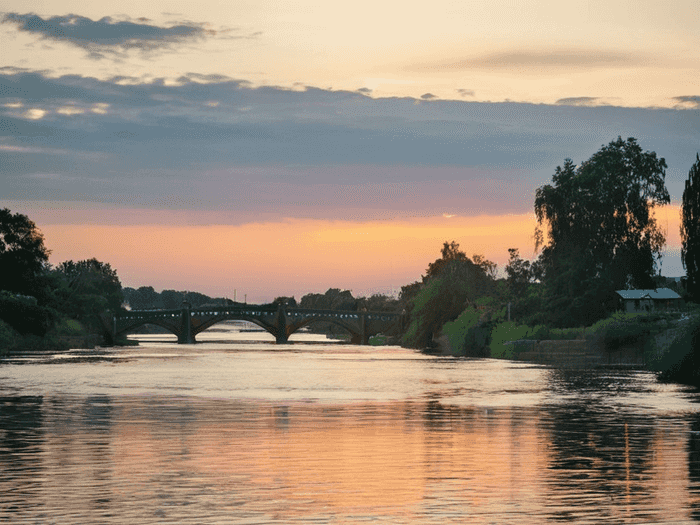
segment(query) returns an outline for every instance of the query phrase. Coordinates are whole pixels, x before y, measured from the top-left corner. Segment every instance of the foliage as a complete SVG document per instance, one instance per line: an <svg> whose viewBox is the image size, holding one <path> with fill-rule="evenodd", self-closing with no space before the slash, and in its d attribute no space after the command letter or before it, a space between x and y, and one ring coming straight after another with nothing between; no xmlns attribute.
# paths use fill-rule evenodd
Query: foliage
<svg viewBox="0 0 700 525"><path fill-rule="evenodd" d="M700 301L700 156L696 155L696 161L691 168L685 186L682 198L680 234L682 243L681 252L681 259L687 275L687 289L693 300Z"/></svg>
<svg viewBox="0 0 700 525"><path fill-rule="evenodd" d="M16 295L6 291L0 291L0 318L17 332L22 335L32 334L38 336L43 336L53 325L57 316L55 312L46 307L38 305L36 299L28 296Z"/></svg>
<svg viewBox="0 0 700 525"><path fill-rule="evenodd" d="M536 233L537 245L544 245L539 261L542 269L550 321L559 326L589 325L605 316L611 309L610 297L614 290L631 287L646 288L653 286L653 278L665 239L653 216L653 207L671 202L664 183L666 162L653 152L644 152L633 137L623 141L619 138L605 146L577 168L569 158L562 167L556 167L552 185L546 185L536 190L535 209L538 222ZM547 230L547 243L543 243L545 226Z"/></svg>
<svg viewBox="0 0 700 525"><path fill-rule="evenodd" d="M124 301L128 304L132 310L155 309L178 309L182 308L182 303L186 300L193 307L199 307L207 305L221 306L225 306L233 302L224 298L213 298L201 293L196 292L169 290L164 290L160 293L156 291L150 286L144 286L137 289L127 287L123 288Z"/></svg>
<svg viewBox="0 0 700 525"><path fill-rule="evenodd" d="M659 380L666 382L676 382L700 387L700 316L696 315L685 321L676 338L660 359L652 362L651 366L653 370L657 371Z"/></svg>
<svg viewBox="0 0 700 525"><path fill-rule="evenodd" d="M108 311L115 312L119 310L123 302L123 296L120 282L116 272L108 263L103 263L93 258L88 260L78 261L65 261L56 267L55 272L62 280L62 285L57 294L57 308L69 318L78 320L97 330L101 329L100 315Z"/></svg>
<svg viewBox="0 0 700 525"><path fill-rule="evenodd" d="M408 329L402 339L402 345L414 348L426 348L432 344L433 335L438 333L446 322L456 319L467 307L478 299L493 294L496 289L495 280L490 276L495 274L495 264L480 256L475 256L480 264L476 264L459 249L459 245L453 241L444 242L440 258L429 264L423 282L418 285L410 285L409 289L402 289L401 301L405 302L408 315ZM407 302L405 295L413 295Z"/></svg>
<svg viewBox="0 0 700 525"><path fill-rule="evenodd" d="M484 311L469 307L462 312L454 321L449 321L443 325L443 332L447 337L454 354L476 357L483 357L488 356L488 348L490 341L491 331L492 327L489 321L488 316Z"/></svg>
<svg viewBox="0 0 700 525"><path fill-rule="evenodd" d="M0 318L0 355L6 353L15 346L20 337L14 329L7 323Z"/></svg>
<svg viewBox="0 0 700 525"><path fill-rule="evenodd" d="M520 256L518 248L509 248L509 261L505 268L507 278L507 282L509 290L513 296L523 296L533 278L530 261L523 260Z"/></svg>
<svg viewBox="0 0 700 525"><path fill-rule="evenodd" d="M297 302L295 298L293 296L291 297L283 296L279 296L274 299L272 303L273 305L277 305L281 304L292 308L297 306Z"/></svg>
<svg viewBox="0 0 700 525"><path fill-rule="evenodd" d="M303 308L334 310L345 310L350 311L357 310L357 300L353 297L351 292L347 290L341 290L337 288L330 288L323 294L317 294L311 293L303 296L300 301L299 306Z"/></svg>
<svg viewBox="0 0 700 525"><path fill-rule="evenodd" d="M607 350L615 350L622 346L635 344L650 334L653 327L652 322L656 320L644 314L617 312L607 318L599 321L587 329L587 338L601 340Z"/></svg>
<svg viewBox="0 0 700 525"><path fill-rule="evenodd" d="M312 293L303 296L299 302L299 307L304 308L328 310L341 310L354 311L358 309L358 300L353 297L350 291L337 288L330 288L323 294L316 294ZM346 330L333 323L319 321L310 324L309 329L317 333L336 334L346 334Z"/></svg>
<svg viewBox="0 0 700 525"><path fill-rule="evenodd" d="M380 312L397 312L401 310L399 300L393 298L382 294L374 294L369 297L362 297L357 300L358 304L358 309L362 310Z"/></svg>
<svg viewBox="0 0 700 525"><path fill-rule="evenodd" d="M18 213L13 214L9 209L5 208L0 211L0 269L0 290L6 290L17 293L32 294L34 290L35 277L42 272L47 264L49 252L44 245L44 238L37 228L35 223L26 216Z"/></svg>
<svg viewBox="0 0 700 525"><path fill-rule="evenodd" d="M144 286L137 289L126 287L123 289L123 293L125 301L129 305L132 310L157 309L161 309L164 308L160 293L155 291L153 287L149 286Z"/></svg>
<svg viewBox="0 0 700 525"><path fill-rule="evenodd" d="M86 334L86 330L84 326L78 321L73 319L68 319L64 318L57 322L52 331L57 335L77 336Z"/></svg>
<svg viewBox="0 0 700 525"><path fill-rule="evenodd" d="M494 327L491 334L490 351L491 358L499 358L510 359L514 358L517 353L517 349L515 345L506 343L524 339L532 339L533 333L532 329L526 325L518 325L513 321L506 321L498 324Z"/></svg>

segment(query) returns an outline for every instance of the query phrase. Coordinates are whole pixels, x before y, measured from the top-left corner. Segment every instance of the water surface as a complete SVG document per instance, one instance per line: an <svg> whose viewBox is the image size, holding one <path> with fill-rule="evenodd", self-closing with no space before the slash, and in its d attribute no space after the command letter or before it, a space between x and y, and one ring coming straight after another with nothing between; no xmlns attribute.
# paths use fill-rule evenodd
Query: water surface
<svg viewBox="0 0 700 525"><path fill-rule="evenodd" d="M309 334L295 334L292 345L276 346L267 334L237 332L234 325L218 325L218 331L200 333L198 345L178 345L168 336L139 336L141 347L13 360L0 364L0 520L15 523L368 523L695 523L700 521L700 418L697 394L683 387L658 384L650 373L630 371L563 371L501 360L437 358L399 348L340 345Z"/></svg>

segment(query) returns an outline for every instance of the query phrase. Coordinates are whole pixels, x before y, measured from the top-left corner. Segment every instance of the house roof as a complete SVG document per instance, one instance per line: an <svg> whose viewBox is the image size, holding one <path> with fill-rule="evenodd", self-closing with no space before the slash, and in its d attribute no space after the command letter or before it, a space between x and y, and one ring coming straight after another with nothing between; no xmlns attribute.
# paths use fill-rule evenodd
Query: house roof
<svg viewBox="0 0 700 525"><path fill-rule="evenodd" d="M660 288L656 289L626 290L618 290L615 292L624 299L638 300L640 299L665 300L680 299L681 297L673 290L666 288Z"/></svg>

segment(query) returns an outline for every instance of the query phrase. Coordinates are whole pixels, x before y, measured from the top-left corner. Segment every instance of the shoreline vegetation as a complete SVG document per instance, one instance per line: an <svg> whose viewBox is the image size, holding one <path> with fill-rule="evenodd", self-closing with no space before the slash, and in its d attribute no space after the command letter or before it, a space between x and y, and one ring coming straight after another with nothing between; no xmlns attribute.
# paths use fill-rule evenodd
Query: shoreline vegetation
<svg viewBox="0 0 700 525"><path fill-rule="evenodd" d="M531 261L521 259L518 248L510 248L504 276L497 273L497 265L478 253L469 258L455 241L444 242L439 258L430 263L421 279L402 287L398 299L379 294L355 299L350 291L331 287L325 294L309 293L298 301L293 297L277 297L272 304L315 309L403 312L401 334L373 336L370 345L392 344L440 355L526 360L559 366L631 365L653 370L662 381L676 381L700 387L698 348L700 341L700 308L695 303L700 296L700 272L693 261L700 239L689 226L697 222L695 215L685 221L694 199L700 202L700 188L687 184L683 197L682 256L690 262L684 283L658 274L665 235L654 219L653 209L671 201L664 183L666 163L653 152L643 152L634 138L618 138L577 166L569 159L555 171L551 184L537 188L535 244L540 256ZM231 300L192 292L123 287L111 265L93 259L50 266L42 235L29 217L0 209L0 356L26 352L57 351L76 345L93 346L109 331L104 321L120 309L178 309L186 299L193 307L231 305ZM645 290L671 287L686 302L672 310L660 308L642 313L623 313L616 290ZM344 340L344 330L329 321L309 325L311 331ZM119 345L137 344L124 337L107 343Z"/></svg>

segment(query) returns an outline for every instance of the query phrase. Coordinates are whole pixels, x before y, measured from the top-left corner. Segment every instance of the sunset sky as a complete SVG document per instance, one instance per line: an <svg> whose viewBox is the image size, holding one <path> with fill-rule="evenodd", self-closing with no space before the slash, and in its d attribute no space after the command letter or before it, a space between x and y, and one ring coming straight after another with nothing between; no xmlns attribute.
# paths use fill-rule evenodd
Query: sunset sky
<svg viewBox="0 0 700 525"><path fill-rule="evenodd" d="M419 278L446 240L456 240L468 255L480 253L504 266L508 247L517 247L525 257L533 257L534 193L568 157L579 163L617 137L636 137L642 147L665 158L672 205L658 212L659 223L669 232L662 274L684 275L678 254L678 209L685 179L700 147L700 5L697 1L593 0L561 3L538 0L436 1L430 3L277 1L143 3L134 1L6 0L0 20L0 206L28 215L44 233L53 263L95 257L113 265L124 286L187 290L260 302L282 295L300 296L338 286L359 295L391 292Z"/></svg>

